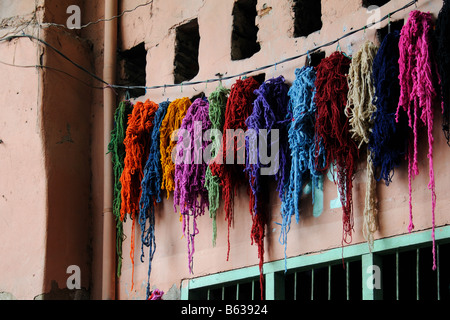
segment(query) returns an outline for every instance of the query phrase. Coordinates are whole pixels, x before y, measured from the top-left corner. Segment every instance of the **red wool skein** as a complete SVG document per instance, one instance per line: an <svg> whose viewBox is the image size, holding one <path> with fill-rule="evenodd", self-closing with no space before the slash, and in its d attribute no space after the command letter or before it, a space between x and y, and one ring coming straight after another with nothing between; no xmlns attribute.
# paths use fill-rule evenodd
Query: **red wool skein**
<svg viewBox="0 0 450 320"><path fill-rule="evenodd" d="M322 60L315 70L317 74L315 84L316 88L315 101L317 107L315 131L316 135L316 154L318 154L320 143L324 146L326 157L323 167L319 167L319 160L316 158L316 166L318 171L325 172L334 164L337 176L335 183L337 183L340 195L340 199L343 209L343 237L342 241L346 243L351 243L353 226L354 225L353 216L352 185L353 178L356 170L357 159L359 155L357 145L351 137L349 120L345 113L345 109L347 102L347 97L349 88L347 78L350 66L351 60L341 52L334 52L332 55Z"/></svg>

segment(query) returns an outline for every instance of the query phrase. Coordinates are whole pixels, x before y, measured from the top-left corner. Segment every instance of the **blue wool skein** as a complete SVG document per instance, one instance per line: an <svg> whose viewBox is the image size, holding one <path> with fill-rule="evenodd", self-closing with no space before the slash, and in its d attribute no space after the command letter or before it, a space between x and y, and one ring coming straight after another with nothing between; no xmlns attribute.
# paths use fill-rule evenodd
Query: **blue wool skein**
<svg viewBox="0 0 450 320"><path fill-rule="evenodd" d="M149 265L148 272L147 295L147 300L151 293L150 286L151 263L156 249L155 234L155 209L154 205L161 202L161 194L162 170L160 160L160 126L166 114L170 102L166 101L159 104L158 110L156 111L154 121L154 126L151 137L149 156L144 169L144 176L141 183L141 197L139 203L140 212L139 213L139 222L141 229L141 262L143 262L144 254L144 246L149 247ZM147 229L147 220L149 224Z"/></svg>
<svg viewBox="0 0 450 320"><path fill-rule="evenodd" d="M321 173L316 170L315 159L321 158L325 161L325 155L323 147L319 148L319 154L315 154L316 147L315 142L315 128L316 106L314 100L316 74L314 68L306 66L295 70L296 77L288 93L290 98L289 105L289 110L293 118L288 127L288 134L290 150L292 159L291 164L290 176L286 193L282 200L281 212L282 218L281 232L279 240L285 247L285 263L286 261L287 235L290 229L291 219L294 214L298 224L300 215L299 201L303 191L303 187L311 180L312 186L312 198L314 203L314 191L320 184Z"/></svg>

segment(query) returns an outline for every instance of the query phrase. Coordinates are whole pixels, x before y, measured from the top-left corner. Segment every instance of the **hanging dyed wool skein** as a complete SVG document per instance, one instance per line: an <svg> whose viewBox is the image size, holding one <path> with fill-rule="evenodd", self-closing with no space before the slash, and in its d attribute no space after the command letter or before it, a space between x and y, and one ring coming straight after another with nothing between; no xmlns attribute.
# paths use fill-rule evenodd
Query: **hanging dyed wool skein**
<svg viewBox="0 0 450 320"><path fill-rule="evenodd" d="M428 139L429 181L428 187L431 192L432 212L433 271L436 267L435 248L435 209L436 201L435 182L433 164L433 146L434 138L432 134L434 118L434 104L437 100L438 94L435 89L439 81L436 63L433 56L432 47L432 35L433 27L431 14L414 10L410 14L407 22L401 30L399 44L399 51L400 55L399 62L400 98L397 111L397 119L402 112L406 112L412 137L408 146L409 205L410 209L410 223L408 229L410 233L414 228L412 213L412 180L419 174L418 163L418 150L419 118L426 128Z"/></svg>
<svg viewBox="0 0 450 320"><path fill-rule="evenodd" d="M268 176L274 176L277 182L277 190L279 194L279 198L282 199L289 181L290 159L290 153L288 137L288 125L292 120L292 115L289 111L289 104L288 87L283 76L267 80L255 91L256 96L252 114L246 119L247 128L253 132L246 137L246 166L245 171L248 176L251 190L250 199L250 210L253 222L251 233L252 244L257 243L258 251L260 274L261 295L263 295L263 274L265 229L269 218L269 207L266 202L269 197L268 188Z"/></svg>
<svg viewBox="0 0 450 320"><path fill-rule="evenodd" d="M156 248L155 231L155 206L162 201L161 196L162 169L160 159L160 128L162 121L166 114L170 102L168 101L160 103L155 115L153 123L153 129L149 143L150 145L150 150L147 162L144 169L144 176L141 183L141 195L139 205L140 210L139 215L139 222L141 229L141 262L143 262L144 256L144 246L149 248L149 261L146 300L151 295L150 284L151 265Z"/></svg>
<svg viewBox="0 0 450 320"><path fill-rule="evenodd" d="M177 139L173 136L180 127L182 122L191 103L190 98L181 98L173 101L169 106L160 128L160 142L161 164L163 174L162 176L161 189L166 190L168 200L170 196L170 193L174 191L175 185L174 180L175 164L172 158L172 153L177 143Z"/></svg>
<svg viewBox="0 0 450 320"><path fill-rule="evenodd" d="M444 109L443 114L443 130L449 146L450 146L450 3L448 0L444 0L443 5L439 13L436 23L435 33L436 45L436 59L439 71L441 82L441 97Z"/></svg>
<svg viewBox="0 0 450 320"><path fill-rule="evenodd" d="M228 100L225 114L224 133L221 148L223 154L218 153L218 157L222 156L222 160L226 160L226 164L220 163L220 161L213 162L210 166L212 175L218 177L221 182L222 193L224 204L225 218L228 223L228 232L227 239L228 243L227 262L229 258L230 248L230 230L233 219L233 211L234 197L240 186L246 184L248 187L248 179L243 171L245 167L245 159L242 155L243 150L245 154L245 132L247 128L245 121L250 115L253 109L253 103L256 97L254 92L260 85L252 76L243 80L239 79L232 85ZM234 133L234 136L227 137L228 132Z"/></svg>
<svg viewBox="0 0 450 320"><path fill-rule="evenodd" d="M371 159L375 172L375 179L379 181L383 180L387 186L391 183L395 168L399 166L406 153L408 137L408 126L405 115L400 115L399 122L396 122L396 112L400 95L399 72L399 42L400 32L396 30L385 36L375 57L373 63L373 80L375 87L375 92L373 104L377 107L373 114L373 124L368 145L368 149L371 155Z"/></svg>
<svg viewBox="0 0 450 320"><path fill-rule="evenodd" d="M122 244L124 239L123 228L123 223L120 212L121 206L121 192L122 186L120 180L124 167L125 149L124 140L126 136L127 120L133 109L133 105L129 100L120 102L118 107L115 112L114 119L114 127L111 133L111 139L108 148L108 152L112 154L114 181L113 213L116 221L116 249L118 261L117 262L117 276L121 277L122 257Z"/></svg>
<svg viewBox="0 0 450 320"><path fill-rule="evenodd" d="M175 172L174 209L178 206L183 220L183 234L187 240L188 246L189 272L193 273L193 255L195 251L195 237L198 233L197 221L198 217L203 216L208 206L208 192L205 186L205 177L207 165L203 160L203 153L209 143L203 140L203 134L212 127L209 118L209 105L207 101L198 97L189 108L183 120L178 134L177 153ZM192 228L189 224L192 216Z"/></svg>
<svg viewBox="0 0 450 320"><path fill-rule="evenodd" d="M128 213L132 220L132 227L130 256L133 268L132 275L132 281L134 277L134 265L135 225L136 215L139 215L139 204L141 192L141 183L144 173L144 167L148 157L150 148L149 144L153 127L153 122L158 105L148 99L145 103L139 102L136 103L128 120L128 125L124 142L126 154L124 161L124 168L120 180L122 186L121 194L122 200L120 213L122 222ZM132 289L135 284L132 282Z"/></svg>
<svg viewBox="0 0 450 320"><path fill-rule="evenodd" d="M227 101L230 90L224 87L220 84L216 90L209 95L209 116L211 123L211 130L218 130L222 134L224 124ZM217 231L216 215L220 205L220 177L212 175L211 168L208 166L205 176L205 187L208 191L209 199L209 208L210 218L212 218L213 228L213 237L212 242L214 247L216 245ZM213 162L215 158L220 152L222 140L220 140L212 131L211 139L212 143L211 152L211 158Z"/></svg>
<svg viewBox="0 0 450 320"><path fill-rule="evenodd" d="M324 58L316 68L316 82L315 80L316 93L314 99L317 107L315 131L316 138L316 152L320 152L320 144L322 144L326 154L326 159L323 165L316 158L316 168L321 172L326 172L334 164L337 176L336 178L341 202L343 209L343 237L342 241L346 243L351 243L352 233L354 223L353 218L353 212L352 189L358 154L358 149L356 144L351 137L349 121L345 114L345 108L347 104L348 87L347 76L351 60L341 52L335 52L327 58Z"/></svg>
<svg viewBox="0 0 450 320"><path fill-rule="evenodd" d="M373 124L373 115L376 110L376 106L372 103L375 93L375 88L372 79L372 74L373 62L378 49L372 42L366 41L358 51L352 58L348 78L348 82L349 88L347 104L345 112L349 119L350 129L353 138L358 144L359 149L368 144ZM373 246L373 235L378 228L377 223L376 182L374 175L374 169L370 150L367 150L367 177L366 186L365 205L363 214L364 218L363 229L363 235L368 243L371 250Z"/></svg>
<svg viewBox="0 0 450 320"><path fill-rule="evenodd" d="M319 185L322 174L317 171L315 167L315 159L318 158L324 160L324 152L323 148L319 148L319 152L316 157L315 135L316 107L314 101L316 73L313 67L306 66L295 70L295 79L288 93L290 98L289 107L289 111L292 115L292 120L288 126L288 133L291 161L289 184L286 189L286 195L283 197L281 209L282 223L279 241L285 248L285 271L287 270L286 259L287 239L287 235L290 229L291 219L294 214L298 224L300 217L299 201L307 181L310 180L312 185L312 198L314 203L314 191Z"/></svg>

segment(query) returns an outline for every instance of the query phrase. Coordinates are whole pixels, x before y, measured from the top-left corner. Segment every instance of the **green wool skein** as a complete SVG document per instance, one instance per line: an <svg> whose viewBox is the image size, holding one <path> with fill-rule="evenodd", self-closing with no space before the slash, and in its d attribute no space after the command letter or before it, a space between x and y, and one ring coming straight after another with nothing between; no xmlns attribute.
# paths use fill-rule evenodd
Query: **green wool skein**
<svg viewBox="0 0 450 320"><path fill-rule="evenodd" d="M129 114L133 111L133 105L128 100L120 102L118 107L115 112L114 119L114 127L111 133L111 139L108 145L108 153L112 153L112 158L114 177L113 206L113 212L116 223L116 249L118 258L117 265L117 275L119 278L121 274L122 258L122 244L124 239L123 228L123 223L120 218L121 198L121 190L122 186L120 181L120 177L124 168L125 148L124 142Z"/></svg>
<svg viewBox="0 0 450 320"><path fill-rule="evenodd" d="M225 118L225 113L227 101L230 90L225 88L220 84L218 88L209 96L209 115L211 123L211 129L219 130L222 131L223 129ZM217 230L216 217L220 202L220 180L218 176L213 176L210 167L208 166L205 177L205 187L208 191L210 219L211 217L213 220L213 246L216 246ZM219 153L221 146L222 140L213 135L211 135L212 146L211 150L212 162Z"/></svg>

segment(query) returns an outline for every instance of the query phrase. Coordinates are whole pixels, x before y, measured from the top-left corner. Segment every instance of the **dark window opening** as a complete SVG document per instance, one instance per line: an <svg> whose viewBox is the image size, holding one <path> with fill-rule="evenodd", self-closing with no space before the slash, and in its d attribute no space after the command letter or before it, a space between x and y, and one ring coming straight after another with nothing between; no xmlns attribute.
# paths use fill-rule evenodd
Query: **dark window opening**
<svg viewBox="0 0 450 320"><path fill-rule="evenodd" d="M386 26L382 28L377 30L376 35L379 42L381 44L384 39L384 37L388 34L389 30L389 25L386 25ZM404 24L404 20L399 20L397 21L391 22L390 27L390 31L392 32L396 30L400 32Z"/></svg>
<svg viewBox="0 0 450 320"><path fill-rule="evenodd" d="M253 279L247 279L244 281L236 283L232 283L196 289L190 291L190 300L217 300L221 301L226 300L230 301L237 300L248 300L261 301L261 292L260 287L259 278L255 278Z"/></svg>
<svg viewBox="0 0 450 320"><path fill-rule="evenodd" d="M324 51L317 51L310 54L310 58L309 65L313 67L317 67L320 63L325 57L326 55Z"/></svg>
<svg viewBox="0 0 450 320"><path fill-rule="evenodd" d="M342 263L336 263L316 268L290 271L285 277L285 300L299 300L303 301L312 300L362 300L362 290L361 286L362 272L362 267L361 260L348 261L345 265L345 269Z"/></svg>
<svg viewBox="0 0 450 320"><path fill-rule="evenodd" d="M305 37L312 33L322 29L322 22L321 1L313 0L315 1L307 0L294 0L294 4L293 8L294 12L294 37Z"/></svg>
<svg viewBox="0 0 450 320"><path fill-rule="evenodd" d="M362 2L362 6L365 8L369 8L371 6L376 6L381 7L391 1L389 0L363 0Z"/></svg>
<svg viewBox="0 0 450 320"><path fill-rule="evenodd" d="M199 64L198 59L200 38L198 20L193 18L193 20L176 28L176 34L175 52L174 69L174 80L175 84L179 84L185 81L188 81L194 78L199 72Z"/></svg>
<svg viewBox="0 0 450 320"><path fill-rule="evenodd" d="M257 41L258 28L255 23L257 12L256 8L257 0L239 0L235 2L233 9L233 24L231 44L231 60L240 60L248 58L260 51L260 45Z"/></svg>
<svg viewBox="0 0 450 320"><path fill-rule="evenodd" d="M145 48L145 44L143 42L128 50L123 51L118 53L119 62L120 68L119 80L121 85L128 86L146 86L146 64L147 52ZM134 98L145 95L145 89L130 89L128 92L131 98Z"/></svg>
<svg viewBox="0 0 450 320"><path fill-rule="evenodd" d="M263 84L265 80L266 76L266 74L264 73L260 74L251 76L252 77L260 84Z"/></svg>
<svg viewBox="0 0 450 320"><path fill-rule="evenodd" d="M436 249L437 261L437 270L432 270L432 250L431 246L427 246L407 251L400 251L381 255L382 261L381 269L382 277L383 300L450 300L450 277L447 271L450 266L450 244L439 244Z"/></svg>

